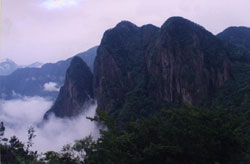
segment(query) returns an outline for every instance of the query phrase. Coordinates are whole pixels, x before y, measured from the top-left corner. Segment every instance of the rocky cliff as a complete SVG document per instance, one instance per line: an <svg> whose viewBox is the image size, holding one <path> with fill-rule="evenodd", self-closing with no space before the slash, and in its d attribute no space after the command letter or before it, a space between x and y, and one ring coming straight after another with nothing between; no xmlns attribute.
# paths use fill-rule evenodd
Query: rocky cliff
<svg viewBox="0 0 250 164"><path fill-rule="evenodd" d="M150 80L154 83L150 92L159 99L169 102L181 103L182 102L194 105L199 105L215 91L216 88L223 85L225 81L230 79L230 62L227 51L222 42L202 27L188 20L178 17L173 17L166 21L161 28L160 33L153 45L153 49L147 56L147 61L148 71L150 75Z"/></svg>
<svg viewBox="0 0 250 164"><path fill-rule="evenodd" d="M152 25L147 25L140 28L133 24L124 20L123 22L119 23L115 28L108 31L104 34L101 44L101 46L98 50L98 54L94 64L94 87L96 96L98 103L98 109L106 110L110 112L114 109L121 108L123 104L127 101L127 97L132 97L126 94L135 89L138 88L138 93L141 88L146 86L147 76L147 69L145 59L145 54L147 51L148 46L152 40L156 36L160 29ZM140 101L144 101L141 98Z"/></svg>
<svg viewBox="0 0 250 164"><path fill-rule="evenodd" d="M228 80L232 78L231 73L231 66L230 55L225 44L219 39L202 27L190 21L180 17L172 17L165 22L161 28L150 25L139 27L129 22L124 21L120 23L112 29L106 31L97 52L97 56L94 65L94 90L98 105L98 110L108 111L110 113L126 113L127 109L132 110L134 114L138 114L149 113L149 110L155 110L152 104L167 103L176 103L174 104L186 103L197 106L202 104L203 100L208 98L216 89L224 84Z"/></svg>
<svg viewBox="0 0 250 164"><path fill-rule="evenodd" d="M46 113L45 118L47 118L50 113L54 113L56 117L70 117L79 115L82 112L92 103L93 103L93 85L92 87L93 80L93 76L89 68L85 62L79 57L75 56L72 60L68 69L67 69L65 82L63 86L61 88L58 96L54 104L50 110Z"/></svg>

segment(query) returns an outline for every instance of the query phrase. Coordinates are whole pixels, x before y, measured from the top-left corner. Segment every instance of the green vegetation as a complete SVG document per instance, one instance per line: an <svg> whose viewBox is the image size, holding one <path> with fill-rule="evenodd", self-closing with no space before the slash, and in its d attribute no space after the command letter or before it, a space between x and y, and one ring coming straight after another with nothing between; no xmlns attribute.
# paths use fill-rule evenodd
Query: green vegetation
<svg viewBox="0 0 250 164"><path fill-rule="evenodd" d="M101 132L101 137L95 142L93 142L93 149L86 154L85 163L92 164L111 164L122 163L126 164L139 163L147 164L158 163L189 164L213 164L217 163L224 164L249 163L249 159L248 157L250 145L249 122L244 115L233 111L217 110L208 110L192 108L163 111L158 115L153 118L130 123L123 127L122 130L118 130L115 125L109 122L107 122L109 130ZM111 119L103 119L107 121Z"/></svg>
<svg viewBox="0 0 250 164"><path fill-rule="evenodd" d="M6 143L1 145L1 152L3 163L23 163L42 164L46 163L53 164L128 164L147 164L160 163L183 164L244 164L250 162L249 152L250 150L250 122L247 115L237 111L217 109L218 110L208 110L190 107L186 107L182 109L164 110L155 115L154 117L124 124L122 126L118 125L116 121L104 113L99 113L97 118L92 119L103 123L107 126L107 130L101 130L99 139L95 140L90 136L80 140L75 141L74 145L68 145L64 146L61 152L47 152L43 155L39 155L35 152L30 151L29 148L19 141L16 137L12 137L8 144ZM30 129L29 132L31 139L28 143L32 143L32 137L34 137L34 130Z"/></svg>

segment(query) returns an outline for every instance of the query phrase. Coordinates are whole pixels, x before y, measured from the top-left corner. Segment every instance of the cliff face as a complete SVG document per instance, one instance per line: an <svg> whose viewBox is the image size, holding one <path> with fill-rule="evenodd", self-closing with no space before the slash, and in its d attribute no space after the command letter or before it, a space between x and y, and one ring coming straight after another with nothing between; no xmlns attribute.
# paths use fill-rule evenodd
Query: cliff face
<svg viewBox="0 0 250 164"><path fill-rule="evenodd" d="M120 23L113 29L105 32L100 46L97 52L98 54L95 61L94 66L94 89L96 96L98 104L98 109L105 110L112 113L113 109L122 108L123 104L127 101L128 93L133 90L138 89L146 86L147 72L145 59L145 55L148 46L152 40L156 36L160 29L152 25L147 25L140 28L133 24L132 23L124 21Z"/></svg>
<svg viewBox="0 0 250 164"><path fill-rule="evenodd" d="M97 52L97 56L94 65L94 90L98 103L98 109L114 113L118 110L124 111L127 106L151 110L147 108L153 101L171 103L187 103L193 105L200 105L203 99L207 99L214 90L224 84L225 81L231 79L231 62L229 59L227 49L223 43L209 32L202 27L185 19L178 17L174 17L167 20L160 29L151 25L147 25L142 27L138 27L131 23L127 22L121 22L114 28L105 32L100 46Z"/></svg>
<svg viewBox="0 0 250 164"><path fill-rule="evenodd" d="M147 57L147 61L148 71L150 75L150 78L154 83L150 92L159 99L169 102L181 103L182 102L194 105L200 105L215 89L224 84L226 80L230 79L230 63L226 49L223 46L222 42L210 33L200 26L183 18L175 17L166 21L161 28L160 34L154 44L152 52Z"/></svg>
<svg viewBox="0 0 250 164"><path fill-rule="evenodd" d="M92 103L93 103L93 85L92 87L93 80L93 76L89 68L86 64L81 58L76 56L72 60L70 65L68 69L67 69L65 82L63 86L61 88L58 96L54 104L50 110L46 113L45 118L51 113L53 113L58 117L69 117L76 116L83 111Z"/></svg>

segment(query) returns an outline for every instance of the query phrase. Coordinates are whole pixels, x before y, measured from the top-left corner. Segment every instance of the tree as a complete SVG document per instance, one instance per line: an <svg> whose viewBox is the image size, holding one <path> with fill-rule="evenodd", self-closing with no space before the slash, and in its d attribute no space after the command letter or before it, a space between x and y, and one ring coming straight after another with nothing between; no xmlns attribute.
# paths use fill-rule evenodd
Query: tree
<svg viewBox="0 0 250 164"><path fill-rule="evenodd" d="M33 139L37 136L35 135L35 131L34 127L30 127L28 130L28 140L26 148L27 153L28 152L31 146L32 148L33 145Z"/></svg>
<svg viewBox="0 0 250 164"><path fill-rule="evenodd" d="M164 163L187 164L204 164L225 163L229 164L242 163L248 163L250 162L248 157L250 145L250 122L242 114L232 111L216 109L217 110L208 110L189 107L189 108L164 111L157 115L151 118L129 123L118 131L111 130L101 131L101 137L90 146L91 150L86 151L85 162L87 164L114 164L118 163L123 164L141 164Z"/></svg>

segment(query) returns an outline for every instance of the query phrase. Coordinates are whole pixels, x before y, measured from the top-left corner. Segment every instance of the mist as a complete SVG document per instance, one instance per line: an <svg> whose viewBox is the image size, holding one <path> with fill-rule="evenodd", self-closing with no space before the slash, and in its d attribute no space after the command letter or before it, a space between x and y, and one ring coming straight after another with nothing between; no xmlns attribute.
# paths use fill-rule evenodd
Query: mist
<svg viewBox="0 0 250 164"><path fill-rule="evenodd" d="M5 133L4 137L10 138L12 136L17 136L23 143L27 143L28 134L28 130L31 126L35 128L35 134L36 136L33 140L34 144L31 149L39 152L54 151L60 151L64 145L68 144L72 144L75 140L83 138L86 136L91 135L96 139L99 135L99 131L95 123L85 117L94 117L96 109L96 104L91 105L86 111L76 118L72 119L68 119L56 118L55 116L51 115L47 121L41 125L45 112L52 106L53 102L48 99L40 97L22 97L22 98L11 100L0 100L0 121L3 121L5 125Z"/></svg>

